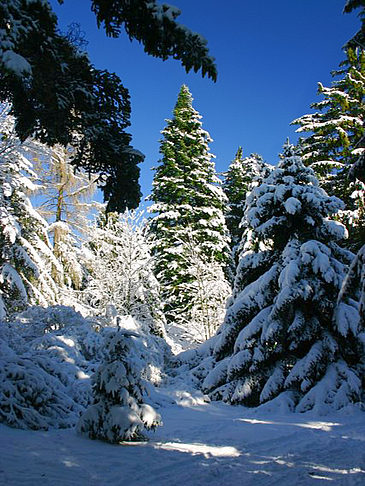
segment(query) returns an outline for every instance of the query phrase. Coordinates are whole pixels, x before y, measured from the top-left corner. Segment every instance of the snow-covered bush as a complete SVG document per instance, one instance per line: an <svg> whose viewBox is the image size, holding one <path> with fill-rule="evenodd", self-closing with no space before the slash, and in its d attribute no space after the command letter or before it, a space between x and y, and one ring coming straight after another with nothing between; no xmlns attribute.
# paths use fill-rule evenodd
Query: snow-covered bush
<svg viewBox="0 0 365 486"><path fill-rule="evenodd" d="M71 309L63 306L47 307L33 307L7 321L0 321L0 419L13 427L40 429L67 427L75 425L81 412L91 401L91 390L90 377L104 355L102 345L103 340L102 333L97 331L97 323L85 319L78 313Z"/></svg>
<svg viewBox="0 0 365 486"><path fill-rule="evenodd" d="M0 421L17 428L36 429L61 428L73 426L79 413L84 408L69 396L69 390L56 376L52 375L51 370L55 371L55 362L43 355L29 352L19 356L10 348L4 342L0 341L1 356L0 361Z"/></svg>
<svg viewBox="0 0 365 486"><path fill-rule="evenodd" d="M106 358L93 376L94 404L88 407L80 419L78 426L78 431L92 439L99 439L114 443L126 440L137 440L143 438L142 429L153 429L161 424L160 417L151 406L143 402L144 385L142 377L144 363L140 356L146 352L143 348L147 345L140 336L130 331L115 330L106 336L105 347L107 354Z"/></svg>
<svg viewBox="0 0 365 486"><path fill-rule="evenodd" d="M143 326L131 317L121 316L110 317L108 322L104 320L86 318L69 307L61 306L47 307L32 307L6 321L0 321L0 421L15 427L38 429L58 428L74 426L79 421L79 416L92 401L92 392L91 377L98 367L106 358L108 352L104 345L106 337L116 332L116 326L128 333L138 334L140 345L133 348L133 355L129 355L133 369L136 362L141 370L141 376L146 387L160 384L163 374L164 361L169 357L169 350L164 340L150 334L147 326ZM113 327L105 327L106 323Z"/></svg>
<svg viewBox="0 0 365 486"><path fill-rule="evenodd" d="M298 411L315 409L325 413L331 408L338 409L352 402L361 402L363 390L360 378L364 357L363 334L356 306L351 307L352 325L347 325L342 316L339 321L334 319L336 301L352 255L338 246L346 233L342 224L330 220L329 216L342 207L341 201L334 196L330 197L320 188L312 170L304 167L293 146L286 144L284 148L283 160L267 179L248 196L245 213L249 229L251 246L241 257L237 272L233 297L223 325L217 335L213 353L217 363L204 380L203 387L213 398L253 406L271 401L285 392L287 403Z"/></svg>

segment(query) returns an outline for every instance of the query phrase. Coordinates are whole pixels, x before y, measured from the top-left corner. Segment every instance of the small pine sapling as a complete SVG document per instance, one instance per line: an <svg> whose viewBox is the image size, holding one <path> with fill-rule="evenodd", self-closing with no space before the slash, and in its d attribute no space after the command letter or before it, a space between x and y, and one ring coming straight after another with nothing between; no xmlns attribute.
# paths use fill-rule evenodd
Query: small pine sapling
<svg viewBox="0 0 365 486"><path fill-rule="evenodd" d="M139 353L138 347L141 346L138 335L132 332L118 330L110 333L106 338L105 346L106 352L106 357L93 376L92 380L93 384L94 404L89 407L81 417L77 428L78 432L92 439L100 439L114 444L123 441L144 440L143 429L152 430L162 424L160 415L149 405L143 402L144 385L141 377L143 365L138 357Z"/></svg>

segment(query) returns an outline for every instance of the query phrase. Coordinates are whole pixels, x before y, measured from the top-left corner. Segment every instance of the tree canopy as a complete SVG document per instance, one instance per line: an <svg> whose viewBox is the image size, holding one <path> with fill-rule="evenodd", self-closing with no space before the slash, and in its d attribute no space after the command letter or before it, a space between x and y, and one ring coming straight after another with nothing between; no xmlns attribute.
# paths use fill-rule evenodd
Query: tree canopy
<svg viewBox="0 0 365 486"><path fill-rule="evenodd" d="M125 131L130 124L130 105L128 92L117 75L97 69L91 64L86 54L66 35L61 34L58 29L56 16L47 0L4 0L0 6L0 101L12 103L12 112L16 119L16 131L20 139L24 140L31 135L50 146L59 143L63 145L71 144L75 149L72 163L77 168L81 167L92 173L100 173L99 181L104 193L104 198L108 203L107 211L123 211L126 207L133 208L138 206L140 200L139 171L138 165L145 156L131 147L131 135ZM130 40L135 39L143 44L147 53L163 59L170 57L180 60L187 71L193 69L216 80L216 70L213 60L208 54L205 39L175 22L180 13L178 9L158 4L154 1L140 0L132 2L123 0L113 1L92 0L91 5L99 26L103 25L108 36L119 37L123 25Z"/></svg>

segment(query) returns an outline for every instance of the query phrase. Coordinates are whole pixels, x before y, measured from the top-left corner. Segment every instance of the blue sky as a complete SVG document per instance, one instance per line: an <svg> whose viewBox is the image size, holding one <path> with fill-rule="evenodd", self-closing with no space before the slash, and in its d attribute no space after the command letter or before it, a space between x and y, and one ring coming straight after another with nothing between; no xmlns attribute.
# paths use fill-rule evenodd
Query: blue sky
<svg viewBox="0 0 365 486"><path fill-rule="evenodd" d="M187 83L194 97L194 107L202 114L203 128L208 130L214 141L211 145L211 152L216 155L216 166L218 173L226 170L239 145L243 146L244 156L254 152L260 153L268 163L275 164L286 137L296 141L295 127L289 125L292 120L310 111L309 104L316 100L317 81L329 86L332 79L330 72L335 69L343 58L342 46L358 30L360 23L356 14L342 14L345 0L225 0L178 0L170 2L183 10L179 21L207 38L211 54L215 57L218 69L218 82L214 83L198 73L186 73L178 61L170 60L163 62L144 53L142 46L135 41L131 43L125 35L118 39L108 39L102 30L98 31L94 15L90 10L90 0L65 0L62 7L52 0L62 30L72 22L79 22L89 43L87 49L90 58L97 68L116 72L130 92L132 109L130 133L133 137L133 145L147 156L141 167L141 183L143 195L147 196L150 192L153 175L151 168L158 163L160 132L165 127L165 119L170 117L181 85Z"/></svg>

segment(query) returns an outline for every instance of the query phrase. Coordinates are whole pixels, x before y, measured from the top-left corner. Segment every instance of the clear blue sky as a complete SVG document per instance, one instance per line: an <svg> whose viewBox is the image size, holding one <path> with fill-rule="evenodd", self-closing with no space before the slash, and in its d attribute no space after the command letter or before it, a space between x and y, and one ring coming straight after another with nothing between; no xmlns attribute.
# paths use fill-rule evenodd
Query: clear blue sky
<svg viewBox="0 0 365 486"><path fill-rule="evenodd" d="M150 193L153 174L151 169L159 160L160 131L165 127L165 119L170 117L181 85L187 83L194 97L194 107L202 114L203 128L208 130L214 140L210 151L216 155L216 167L219 172L226 170L239 145L243 146L245 156L255 152L260 153L268 163L276 164L283 144L287 136L296 141L295 127L289 125L292 120L310 111L309 104L316 100L317 81L329 86L332 80L330 72L335 69L343 58L342 46L358 30L360 22L356 14L342 14L345 0L178 0L170 2L183 10L179 21L207 38L211 54L215 57L218 69L218 82L214 83L198 73L186 73L178 61L170 60L163 62L144 53L142 46L135 41L131 43L125 34L119 39L108 39L102 30L98 31L94 15L90 10L90 0L65 0L61 7L53 0L52 4L59 17L60 28L64 30L72 22L79 22L89 43L87 49L91 61L98 68L116 72L130 92L132 109L131 126L129 130L133 137L133 145L147 156L141 167L141 184L144 197Z"/></svg>

